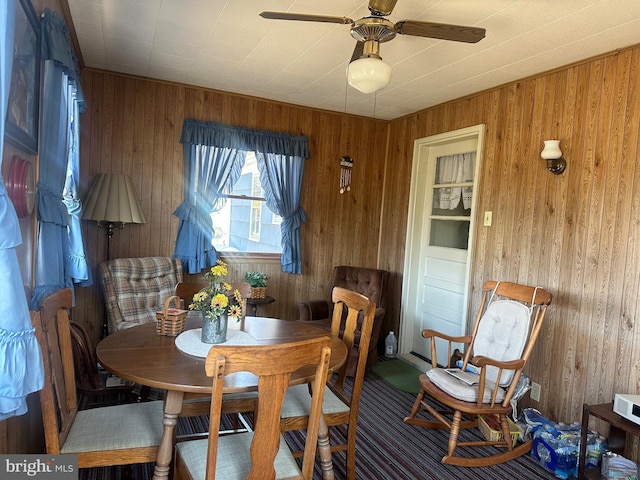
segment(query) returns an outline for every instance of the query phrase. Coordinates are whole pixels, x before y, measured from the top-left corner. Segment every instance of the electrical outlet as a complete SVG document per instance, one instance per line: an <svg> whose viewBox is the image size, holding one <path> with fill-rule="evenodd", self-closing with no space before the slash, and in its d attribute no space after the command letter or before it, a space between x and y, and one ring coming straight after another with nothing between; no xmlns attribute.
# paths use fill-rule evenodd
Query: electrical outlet
<svg viewBox="0 0 640 480"><path fill-rule="evenodd" d="M532 381L530 392L530 398L535 401L540 401L541 388L540 384L533 382Z"/></svg>
<svg viewBox="0 0 640 480"><path fill-rule="evenodd" d="M492 222L492 211L485 211L484 214L484 226L491 226Z"/></svg>

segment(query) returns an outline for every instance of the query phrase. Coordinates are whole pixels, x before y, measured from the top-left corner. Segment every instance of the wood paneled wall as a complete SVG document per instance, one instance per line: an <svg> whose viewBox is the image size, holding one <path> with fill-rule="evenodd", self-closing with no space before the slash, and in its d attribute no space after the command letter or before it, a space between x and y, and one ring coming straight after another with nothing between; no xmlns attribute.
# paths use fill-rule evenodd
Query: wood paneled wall
<svg viewBox="0 0 640 480"><path fill-rule="evenodd" d="M483 123L487 125L478 196L478 216L489 210L493 212L493 227L479 226L475 240L471 280L477 289L485 279L498 279L539 285L551 291L554 297L544 329L527 370L532 380L542 385L541 402L527 402L555 420L569 422L580 419L582 402L595 403L611 401L615 392L640 393L640 304L637 299L640 282L640 169L638 140L640 123L640 48L635 47L458 100L391 122L389 155L385 172L385 191L380 251L387 255L382 263L397 273L403 269L407 205L414 139ZM559 177L548 172L540 155L544 140L559 139L568 167ZM480 294L474 293L472 311L476 310ZM395 286L398 293L402 284L399 274Z"/></svg>
<svg viewBox="0 0 640 480"><path fill-rule="evenodd" d="M339 264L375 267L378 259L378 243L388 122L300 107L192 87L146 80L86 69L83 73L83 88L88 107L81 119L81 176L80 195L84 198L95 175L100 172L123 173L132 177L147 218L146 225L128 225L113 234L111 258L163 255L172 256L179 221L172 214L183 198L183 150L179 140L184 118L193 118L251 128L309 136L311 157L306 161L301 203L308 217L301 234L304 259L302 275L283 274L278 263L236 263L229 265L230 279L241 279L246 271L263 270L270 276L268 293L278 299L274 304L260 308L260 313L288 319L297 319L297 302L326 296L333 266ZM76 289L75 319L86 324L97 341L103 316L102 300L95 269L96 264L106 259L106 234L93 222L83 222L90 263L94 269L95 286ZM340 157L346 154L354 159L352 191L339 194Z"/></svg>

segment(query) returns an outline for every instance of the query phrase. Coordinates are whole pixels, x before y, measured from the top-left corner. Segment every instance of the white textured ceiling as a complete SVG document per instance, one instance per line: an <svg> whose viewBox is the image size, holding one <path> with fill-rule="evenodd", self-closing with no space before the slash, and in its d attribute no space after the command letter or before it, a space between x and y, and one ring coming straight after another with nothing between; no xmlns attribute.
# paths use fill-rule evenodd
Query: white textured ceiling
<svg viewBox="0 0 640 480"><path fill-rule="evenodd" d="M346 69L355 45L347 25L262 19L258 14L265 10L340 16L356 19L369 15L365 0L68 0L84 64L90 67L260 97L300 105L385 119L393 119L437 104L596 55L640 43L640 0L399 0L389 19L393 22L408 19L484 27L488 33L479 43L471 44L402 35L380 46L381 57L394 68L390 85L376 94L363 94L346 85Z"/></svg>

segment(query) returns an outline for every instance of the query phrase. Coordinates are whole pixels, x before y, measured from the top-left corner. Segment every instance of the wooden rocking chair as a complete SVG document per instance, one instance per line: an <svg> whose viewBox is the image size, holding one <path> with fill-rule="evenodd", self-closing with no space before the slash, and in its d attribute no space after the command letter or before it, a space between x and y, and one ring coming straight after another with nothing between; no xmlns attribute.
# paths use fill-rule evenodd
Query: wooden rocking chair
<svg viewBox="0 0 640 480"><path fill-rule="evenodd" d="M530 355L541 328L547 308L552 298L550 293L540 288L505 282L488 281L483 284L483 296L471 335L455 337L425 329L421 335L431 341L431 358L436 359L436 338L442 339L449 345L447 358L452 359L453 343L462 343L466 345L461 371L466 371L469 364L479 368L476 381L470 385L447 372L451 365L446 368L433 368L419 377L421 388L410 414L403 420L408 423L429 428L450 429L448 452L442 459L443 463L461 466L479 467L506 462L531 451L531 440L514 447L507 415L512 411L511 401L519 379ZM459 428L469 428L478 426L478 415L496 415L502 430L502 438L496 440L458 442ZM492 445L507 449L495 455L469 458L455 455L455 448L461 446L487 446ZM426 395L444 405L448 410L437 410L425 400ZM431 419L417 418L418 413L427 411Z"/></svg>

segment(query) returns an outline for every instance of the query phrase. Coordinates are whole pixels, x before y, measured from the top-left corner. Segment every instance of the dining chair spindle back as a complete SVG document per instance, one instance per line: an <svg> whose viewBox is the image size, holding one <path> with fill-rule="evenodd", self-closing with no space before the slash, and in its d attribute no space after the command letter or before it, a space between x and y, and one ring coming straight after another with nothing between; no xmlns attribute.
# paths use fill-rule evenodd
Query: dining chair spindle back
<svg viewBox="0 0 640 480"><path fill-rule="evenodd" d="M79 411L77 397L69 317L68 312L72 305L72 292L66 287L53 293L43 299L39 313L32 316L36 336L42 351L45 377L44 386L40 393L41 406L47 454L78 454L78 468L150 462L155 460L163 429L163 401L158 401L118 405Z"/></svg>
<svg viewBox="0 0 640 480"><path fill-rule="evenodd" d="M328 383L323 404L323 415L328 426L336 428L342 435L345 443L331 446L332 451L346 450L347 480L355 480L355 455L358 411L363 382L367 366L367 361L376 309L376 304L362 294L340 287L333 287L332 298L334 303L331 334L342 339L346 345L351 359L351 352L357 347L358 353L354 379L351 390L345 389L345 381L350 364L345 362L334 377ZM306 429L308 424L311 401L310 391L307 385L296 385L288 389L284 403L280 430L285 431ZM295 452L296 457L302 452Z"/></svg>
<svg viewBox="0 0 640 480"><path fill-rule="evenodd" d="M213 378L210 418L210 432L218 432L221 418L223 402L223 383L226 376L241 372L248 372L258 377L258 398L266 401L257 401L254 431L221 436L211 433L208 439L183 442L176 444L175 479L203 480L286 479L312 480L324 388L329 369L331 350L331 339L325 336L290 343L255 346L216 345L208 353L205 364L206 374ZM292 373L306 367L313 376L313 398L301 470L282 437L279 427L280 410Z"/></svg>

